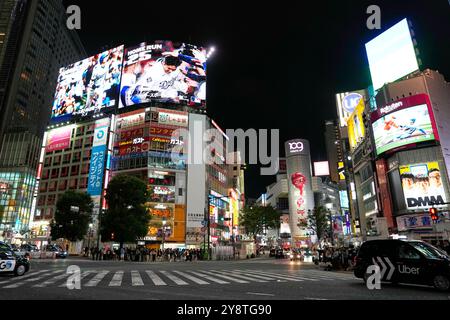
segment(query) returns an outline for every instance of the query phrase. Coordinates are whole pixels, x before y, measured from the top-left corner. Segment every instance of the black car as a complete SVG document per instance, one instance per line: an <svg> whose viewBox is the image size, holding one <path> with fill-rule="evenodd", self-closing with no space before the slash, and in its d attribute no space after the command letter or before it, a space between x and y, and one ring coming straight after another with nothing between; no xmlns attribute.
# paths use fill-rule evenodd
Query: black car
<svg viewBox="0 0 450 320"><path fill-rule="evenodd" d="M50 252L55 253L55 257L57 258L61 258L63 259L67 258L68 254L67 251L63 250L60 246L56 245L47 245L45 250L46 252Z"/></svg>
<svg viewBox="0 0 450 320"><path fill-rule="evenodd" d="M279 248L280 249L276 249L275 256L276 259L281 259L285 258L285 254L283 249Z"/></svg>
<svg viewBox="0 0 450 320"><path fill-rule="evenodd" d="M16 276L22 276L29 271L30 267L30 263L28 259L24 257L14 254L11 247L7 244L3 242L0 242L0 274L4 273L8 274L10 273Z"/></svg>
<svg viewBox="0 0 450 320"><path fill-rule="evenodd" d="M434 286L437 290L446 291L450 290L450 258L440 250L425 242L421 241L387 240L374 240L363 243L356 258L356 264L354 270L355 276L366 281L370 275L367 272L367 268L372 265L379 265L382 277L381 281L388 281L394 283L402 283L426 285Z"/></svg>

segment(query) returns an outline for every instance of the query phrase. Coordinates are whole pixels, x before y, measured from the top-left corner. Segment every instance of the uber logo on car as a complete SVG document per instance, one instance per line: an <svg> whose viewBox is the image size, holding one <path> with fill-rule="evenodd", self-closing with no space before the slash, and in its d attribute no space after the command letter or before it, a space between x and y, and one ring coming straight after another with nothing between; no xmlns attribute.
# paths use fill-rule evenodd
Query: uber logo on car
<svg viewBox="0 0 450 320"><path fill-rule="evenodd" d="M420 268L416 268L412 267L411 268L404 265L399 265L398 268L399 272L403 274L408 274L419 275L419 272Z"/></svg>

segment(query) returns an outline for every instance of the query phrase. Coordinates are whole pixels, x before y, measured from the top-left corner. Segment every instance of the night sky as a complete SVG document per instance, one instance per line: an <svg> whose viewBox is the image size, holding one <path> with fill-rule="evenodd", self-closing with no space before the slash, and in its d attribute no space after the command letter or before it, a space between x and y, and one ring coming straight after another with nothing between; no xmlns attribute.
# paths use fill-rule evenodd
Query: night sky
<svg viewBox="0 0 450 320"><path fill-rule="evenodd" d="M133 0L122 1L64 0L65 4L75 4L80 6L82 11L82 29L79 33L88 54L92 55L114 46L123 44L133 46L144 41L167 40L187 42L207 47L214 46L217 51L208 62L208 113L223 129L252 128L281 129L280 147L287 139L302 138L310 140L313 161L326 160L324 137L324 121L336 118L335 93L366 88L371 84L364 44L405 17L412 21L424 68L437 69L450 82L450 4L448 0L330 1L314 1L306 5L306 1L274 2L255 1L243 6L244 1L209 1L204 4L200 2L151 1ZM259 167L250 165L246 177L246 192L248 197L257 197L265 190L265 186L274 181L274 177L259 177ZM366 9L371 3L381 6L382 30L368 30L366 26Z"/></svg>

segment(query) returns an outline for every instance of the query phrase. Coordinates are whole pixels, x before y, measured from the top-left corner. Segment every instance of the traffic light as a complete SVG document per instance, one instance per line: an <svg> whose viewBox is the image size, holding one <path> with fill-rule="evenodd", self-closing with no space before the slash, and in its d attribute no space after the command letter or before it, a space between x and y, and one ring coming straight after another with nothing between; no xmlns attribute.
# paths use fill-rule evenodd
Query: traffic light
<svg viewBox="0 0 450 320"><path fill-rule="evenodd" d="M111 240L114 240L115 234L113 233L111 233Z"/></svg>
<svg viewBox="0 0 450 320"><path fill-rule="evenodd" d="M435 221L439 220L438 213L437 209L435 208L430 208L429 211L430 216L433 222L434 221Z"/></svg>

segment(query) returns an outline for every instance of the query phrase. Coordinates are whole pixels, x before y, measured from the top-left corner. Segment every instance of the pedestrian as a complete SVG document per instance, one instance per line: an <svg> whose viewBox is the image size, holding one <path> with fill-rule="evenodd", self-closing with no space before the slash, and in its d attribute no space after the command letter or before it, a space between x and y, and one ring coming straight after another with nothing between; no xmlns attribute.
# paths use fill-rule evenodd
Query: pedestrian
<svg viewBox="0 0 450 320"><path fill-rule="evenodd" d="M445 240L444 243L444 250L450 257L450 242L447 240Z"/></svg>
<svg viewBox="0 0 450 320"><path fill-rule="evenodd" d="M125 257L125 249L126 248L122 247L120 249L120 260L123 261L124 261Z"/></svg>

